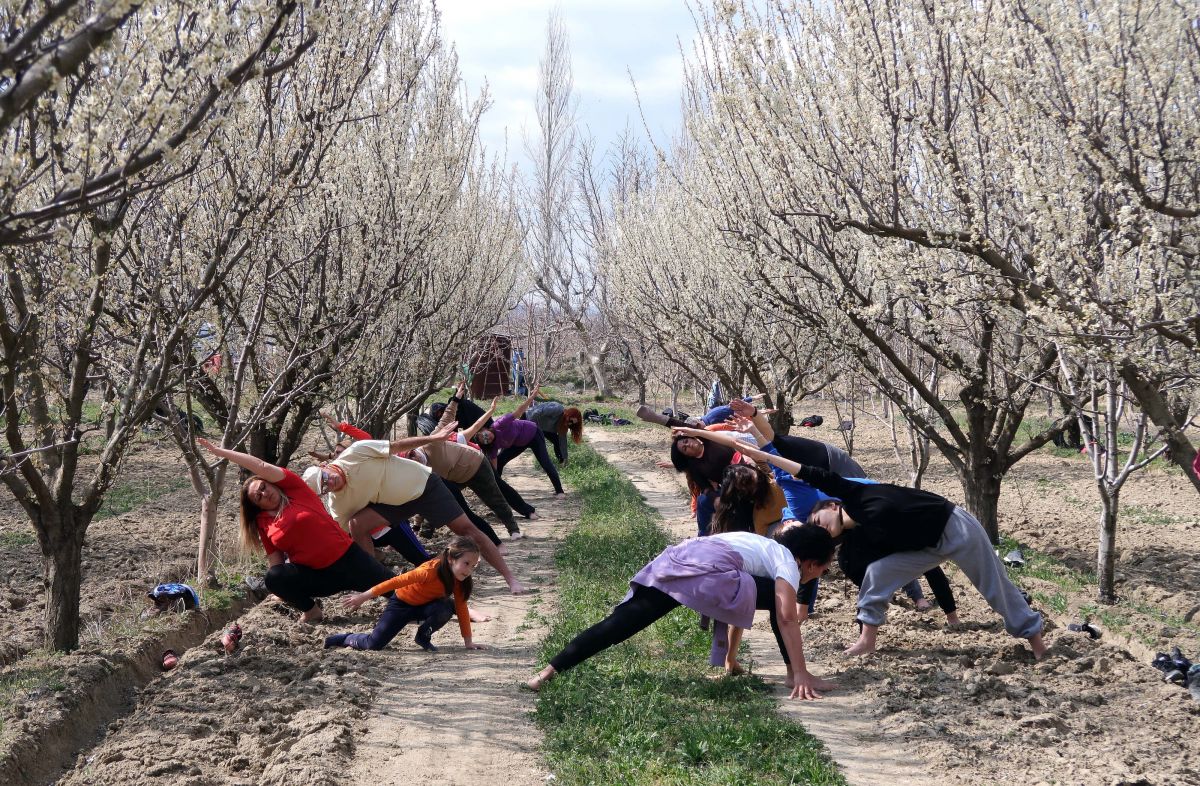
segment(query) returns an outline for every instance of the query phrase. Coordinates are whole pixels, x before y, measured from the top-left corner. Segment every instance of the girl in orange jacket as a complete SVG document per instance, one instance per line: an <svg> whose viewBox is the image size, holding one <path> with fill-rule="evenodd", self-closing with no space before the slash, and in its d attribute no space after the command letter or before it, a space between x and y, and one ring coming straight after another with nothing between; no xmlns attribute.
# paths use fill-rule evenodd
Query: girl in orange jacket
<svg viewBox="0 0 1200 786"><path fill-rule="evenodd" d="M431 642L432 634L445 625L453 615L457 615L466 650L483 649L483 645L473 642L467 602L473 586L472 574L480 560L479 546L470 538L459 536L453 539L437 558L429 560L413 570L378 584L367 591L348 596L342 603L348 609L357 609L368 600L394 592L378 623L370 634L334 634L325 639L325 648L344 646L362 650L378 650L384 648L409 622L420 621L414 641L423 648L432 652L438 650Z"/></svg>

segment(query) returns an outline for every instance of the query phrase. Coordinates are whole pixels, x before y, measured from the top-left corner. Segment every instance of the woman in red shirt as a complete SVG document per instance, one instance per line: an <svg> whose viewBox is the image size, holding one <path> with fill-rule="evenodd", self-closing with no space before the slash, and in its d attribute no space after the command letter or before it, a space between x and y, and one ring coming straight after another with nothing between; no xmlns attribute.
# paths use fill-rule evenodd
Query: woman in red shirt
<svg viewBox="0 0 1200 786"><path fill-rule="evenodd" d="M324 614L314 598L329 596L347 590L363 591L391 578L394 574L358 547L329 514L320 498L295 473L244 453L219 447L204 438L197 443L219 458L230 460L253 475L242 484L241 509L241 544L246 551L261 544L270 566L265 577L266 588L302 613L301 622L312 623L321 620Z"/></svg>

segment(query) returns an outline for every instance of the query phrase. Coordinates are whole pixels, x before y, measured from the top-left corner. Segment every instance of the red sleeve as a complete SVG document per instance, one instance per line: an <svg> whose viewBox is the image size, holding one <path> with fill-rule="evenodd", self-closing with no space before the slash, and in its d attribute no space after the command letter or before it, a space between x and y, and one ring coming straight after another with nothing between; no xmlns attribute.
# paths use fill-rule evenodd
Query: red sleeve
<svg viewBox="0 0 1200 786"><path fill-rule="evenodd" d="M265 556L270 556L278 551L272 543L267 539L266 529L256 520L255 525L258 530L260 542L264 550Z"/></svg>
<svg viewBox="0 0 1200 786"><path fill-rule="evenodd" d="M347 422L340 422L337 427L339 431L357 440L369 440L373 437L368 433Z"/></svg>

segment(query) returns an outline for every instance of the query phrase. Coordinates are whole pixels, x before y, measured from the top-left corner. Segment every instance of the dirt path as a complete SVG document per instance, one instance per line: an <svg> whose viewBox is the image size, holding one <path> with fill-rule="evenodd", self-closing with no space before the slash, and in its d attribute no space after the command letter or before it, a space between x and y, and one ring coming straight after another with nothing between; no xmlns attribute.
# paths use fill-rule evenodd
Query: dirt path
<svg viewBox="0 0 1200 786"><path fill-rule="evenodd" d="M925 766L915 761L913 750L884 739L866 707L868 700L860 694L841 691L830 694L819 702L790 701L783 685L785 673L764 615L763 620L746 636L752 655L755 672L765 677L779 698L781 710L798 721L824 743L852 786L892 786L903 783L937 784L946 782L934 779ZM654 463L666 450L655 451L652 446L665 442L666 432L620 432L591 429L587 438L608 461L627 475L650 505L661 515L670 532L678 539L694 536L695 530L684 485L676 472L655 468ZM810 662L812 669L823 676L830 676L830 663ZM813 634L809 625L805 631L806 639Z"/></svg>
<svg viewBox="0 0 1200 786"><path fill-rule="evenodd" d="M513 597L493 571L473 598L471 607L493 615L493 620L472 625L475 639L493 648L484 652L463 651L455 621L439 634L443 651L429 656L411 642L411 632L407 630L381 653L338 652L335 657L351 660L377 658L380 666L373 671L382 682L364 729L359 735L347 783L385 786L414 783L445 784L449 786L518 786L542 783L549 773L539 755L540 734L529 716L534 704L532 695L519 690L520 679L535 669L541 626L530 626L530 612L545 616L554 596L553 552L557 541L576 520L580 504L573 493L555 500L548 478L527 460L519 460L504 473L539 512L539 522L520 521L526 537L509 545L506 560L522 581L540 590L534 594Z"/></svg>

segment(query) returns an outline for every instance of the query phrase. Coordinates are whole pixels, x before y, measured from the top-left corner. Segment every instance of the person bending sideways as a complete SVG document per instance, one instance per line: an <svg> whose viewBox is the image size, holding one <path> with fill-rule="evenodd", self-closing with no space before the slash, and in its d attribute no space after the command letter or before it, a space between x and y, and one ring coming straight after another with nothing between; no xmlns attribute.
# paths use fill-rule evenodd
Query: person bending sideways
<svg viewBox="0 0 1200 786"><path fill-rule="evenodd" d="M834 473L804 465L752 448L743 448L747 455L780 467L834 498L816 504L808 521L827 530L835 539L851 529L860 529L890 553L868 564L859 593L857 618L862 627L859 638L845 653L858 656L875 651L879 627L886 621L887 606L896 590L916 577L946 561L954 561L1002 620L1011 636L1028 639L1035 658L1042 659L1047 649L1042 637L1043 621L1041 615L1032 610L1006 573L980 523L964 509L931 492L888 484L862 484L849 481Z"/></svg>
<svg viewBox="0 0 1200 786"><path fill-rule="evenodd" d="M270 566L265 577L266 588L301 613L301 622L314 623L322 620L322 609L315 599L348 590L364 590L392 577L391 572L356 545L329 514L321 500L295 473L244 453L219 447L205 439L197 439L198 444L216 456L230 461L253 474L242 484L240 533L242 548L248 550L261 545Z"/></svg>
<svg viewBox="0 0 1200 786"><path fill-rule="evenodd" d="M550 458L545 437L537 424L523 418L539 391L536 385L530 395L512 412L495 419L490 425L479 429L473 436L495 468L497 477L501 477L507 464L527 449L532 451L538 463L553 485L556 497L565 494L555 464ZM488 417L493 414L497 404L495 400L487 413Z"/></svg>
<svg viewBox="0 0 1200 786"><path fill-rule="evenodd" d="M415 642L430 653L438 651L431 641L433 634L447 623L451 617L457 615L465 648L469 650L484 649L483 645L473 642L467 603L473 587L472 575L480 560L479 548L472 539L457 535L439 556L406 573L383 582L366 591L349 596L342 603L347 609L354 610L367 601L385 595L391 595L380 619L370 634L335 634L325 638L325 648L346 647L362 650L381 650L410 622L419 622ZM485 621L489 617L482 617L477 621Z"/></svg>
<svg viewBox="0 0 1200 786"><path fill-rule="evenodd" d="M813 699L836 686L809 673L803 657L803 642L797 614L797 588L827 571L835 550L832 537L819 527L805 525L789 529L778 542L749 532L732 532L691 539L667 548L630 581L631 590L607 618L576 636L549 664L525 683L535 692L557 675L641 631L677 607L685 606L728 626L747 628L752 624L755 609L766 609L772 612L772 628L788 670L787 682L791 698Z"/></svg>
<svg viewBox="0 0 1200 786"><path fill-rule="evenodd" d="M421 514L433 527L446 526L454 533L472 538L478 545L483 558L502 575L514 595L524 593L525 589L510 570L497 548L465 515L443 481L422 464L392 454L396 451L416 447L411 441L443 440L446 434L437 432L427 437L416 437L390 442L383 440L359 440L342 452L337 459L305 474L318 493L329 493L330 510L338 522L348 526L355 539L368 538L371 531ZM445 431L453 431L453 423Z"/></svg>
<svg viewBox="0 0 1200 786"><path fill-rule="evenodd" d="M677 436L702 440L736 450L746 443L739 435L750 435L761 450L776 455L781 455L772 441L775 436L763 412L753 411L753 416L735 415L728 419L734 430L722 432L681 427L676 429ZM817 503L830 497L778 467L768 464L775 481L787 504L778 519L804 521ZM860 587L867 564L891 552L868 543L867 538L846 538L839 550L838 559L844 573ZM939 566L925 573L926 578L946 613L949 623L957 623L952 592L948 580ZM737 494L738 488L726 490L723 484L717 508L719 516L722 509L745 507L745 494ZM925 599L918 580L914 579L901 588L913 600L918 611L928 611L933 605ZM808 452L819 460L827 460L830 454L822 448ZM876 482L857 475L849 479L863 483ZM815 585L809 599L815 602L817 590ZM821 447L825 444L815 440L804 440ZM765 534L757 528L759 514L756 508L756 531ZM854 461L847 456L841 464ZM853 463L859 473L863 469Z"/></svg>
<svg viewBox="0 0 1200 786"><path fill-rule="evenodd" d="M566 406L556 401L547 401L530 407L523 418L537 424L548 444L553 446L558 465L566 465L568 458L568 435L577 444L582 443L583 423L582 414L578 408Z"/></svg>

